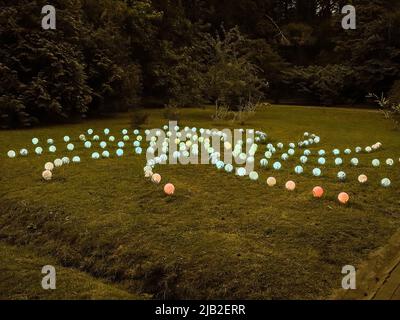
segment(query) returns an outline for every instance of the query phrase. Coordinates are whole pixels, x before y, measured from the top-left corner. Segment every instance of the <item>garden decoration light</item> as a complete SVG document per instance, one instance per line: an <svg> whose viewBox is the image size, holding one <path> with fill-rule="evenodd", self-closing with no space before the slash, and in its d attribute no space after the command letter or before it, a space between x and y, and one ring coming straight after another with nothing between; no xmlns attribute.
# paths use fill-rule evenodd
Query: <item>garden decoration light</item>
<svg viewBox="0 0 400 320"><path fill-rule="evenodd" d="M35 152L37 155L41 155L43 152L43 151L42 147L37 147L35 148Z"/></svg>
<svg viewBox="0 0 400 320"><path fill-rule="evenodd" d="M44 167L46 171L47 170L52 171L54 168L54 164L51 162L47 162Z"/></svg>
<svg viewBox="0 0 400 320"><path fill-rule="evenodd" d="M85 135L81 134L79 137L79 140L83 142L87 139L86 138Z"/></svg>
<svg viewBox="0 0 400 320"><path fill-rule="evenodd" d="M241 177L245 176L246 174L246 169L241 167L237 169L237 175Z"/></svg>
<svg viewBox="0 0 400 320"><path fill-rule="evenodd" d="M109 135L110 131L107 127L106 129L105 127L104 132L105 135Z"/></svg>
<svg viewBox="0 0 400 320"><path fill-rule="evenodd" d="M272 177L270 177L267 179L267 183L269 187L274 187L277 183L277 182L276 178Z"/></svg>
<svg viewBox="0 0 400 320"><path fill-rule="evenodd" d="M54 166L57 167L61 167L63 165L63 161L61 159L57 158L54 162Z"/></svg>
<svg viewBox="0 0 400 320"><path fill-rule="evenodd" d="M109 142L114 142L115 141L115 137L114 136L110 136L109 138Z"/></svg>
<svg viewBox="0 0 400 320"><path fill-rule="evenodd" d="M47 140L47 144L51 145L54 144L54 140L50 138L48 139Z"/></svg>
<svg viewBox="0 0 400 320"><path fill-rule="evenodd" d="M174 194L175 192L175 186L173 184L169 183L164 186L164 190L165 194L169 195L170 196Z"/></svg>
<svg viewBox="0 0 400 320"><path fill-rule="evenodd" d="M94 135L93 137L93 141L99 141L100 139L100 137L98 135Z"/></svg>
<svg viewBox="0 0 400 320"><path fill-rule="evenodd" d="M260 160L260 166L263 167L267 167L268 165L268 160L264 158Z"/></svg>
<svg viewBox="0 0 400 320"><path fill-rule="evenodd" d="M360 174L362 175L359 175L358 179L359 183L364 184L368 181L368 177L364 174Z"/></svg>
<svg viewBox="0 0 400 320"><path fill-rule="evenodd" d="M64 136L63 140L64 140L65 143L68 143L70 141L70 137L68 136Z"/></svg>
<svg viewBox="0 0 400 320"><path fill-rule="evenodd" d="M323 150L319 150L318 155L320 156L324 156L326 154L325 150L321 149Z"/></svg>
<svg viewBox="0 0 400 320"><path fill-rule="evenodd" d="M338 196L338 199L341 204L346 204L348 203L350 199L349 195L345 192L341 192Z"/></svg>
<svg viewBox="0 0 400 320"><path fill-rule="evenodd" d="M87 132L89 135L92 135L94 131L92 130L94 129L88 129Z"/></svg>
<svg viewBox="0 0 400 320"><path fill-rule="evenodd" d="M119 157L122 157L124 153L123 149L119 149L116 151L116 155Z"/></svg>
<svg viewBox="0 0 400 320"><path fill-rule="evenodd" d="M356 158L352 158L350 162L351 162L351 165L356 166L358 166L359 162L360 161Z"/></svg>
<svg viewBox="0 0 400 320"><path fill-rule="evenodd" d="M273 165L274 170L280 170L282 167L281 163L279 162L275 162Z"/></svg>
<svg viewBox="0 0 400 320"><path fill-rule="evenodd" d="M20 151L20 155L25 157L26 156L28 155L28 150L26 149L21 149Z"/></svg>
<svg viewBox="0 0 400 320"><path fill-rule="evenodd" d="M84 147L88 149L91 148L92 144L90 141L86 141L84 144Z"/></svg>
<svg viewBox="0 0 400 320"><path fill-rule="evenodd" d="M345 172L341 171L339 172L338 172L337 176L340 181L345 181L347 176Z"/></svg>
<svg viewBox="0 0 400 320"><path fill-rule="evenodd" d="M51 180L52 178L52 172L50 170L46 170L42 172L42 178L47 181Z"/></svg>
<svg viewBox="0 0 400 320"><path fill-rule="evenodd" d="M63 164L69 164L70 163L70 159L68 157L64 157L60 160L62 160Z"/></svg>
<svg viewBox="0 0 400 320"><path fill-rule="evenodd" d="M322 198L323 194L324 196L324 191L322 187L318 186L316 186L315 188L314 186L312 193L313 193L313 197L318 198Z"/></svg>
<svg viewBox="0 0 400 320"><path fill-rule="evenodd" d="M386 160L386 164L389 166L393 166L394 164L394 160L389 158L389 159Z"/></svg>
<svg viewBox="0 0 400 320"><path fill-rule="evenodd" d="M96 160L100 158L100 154L98 152L94 152L93 154L92 152L91 158Z"/></svg>
<svg viewBox="0 0 400 320"><path fill-rule="evenodd" d="M56 150L56 146L53 145L49 147L49 152L54 153L55 153L57 149Z"/></svg>
<svg viewBox="0 0 400 320"><path fill-rule="evenodd" d="M326 159L322 157L321 156L318 160L318 164L321 165L325 165L326 161Z"/></svg>
<svg viewBox="0 0 400 320"><path fill-rule="evenodd" d="M234 168L231 164L227 164L225 167L225 171L228 173L231 173L232 172Z"/></svg>
<svg viewBox="0 0 400 320"><path fill-rule="evenodd" d="M308 160L309 159L305 156L301 156L300 158L300 162L303 164L306 164Z"/></svg>
<svg viewBox="0 0 400 320"><path fill-rule="evenodd" d="M160 174L159 174L156 173L152 175L151 179L153 183L158 184L160 183L162 179Z"/></svg>
<svg viewBox="0 0 400 320"><path fill-rule="evenodd" d="M39 143L39 139L37 138L33 138L32 140L32 144L35 145L37 145Z"/></svg>
<svg viewBox="0 0 400 320"><path fill-rule="evenodd" d="M294 181L288 181L287 183L286 181L285 188L289 191L294 191L296 187L296 185Z"/></svg>
<svg viewBox="0 0 400 320"><path fill-rule="evenodd" d="M343 163L343 162L342 158L336 158L335 161L335 165L338 166L342 165Z"/></svg>
<svg viewBox="0 0 400 320"><path fill-rule="evenodd" d="M319 168L314 168L312 172L314 176L318 177L321 176L322 172Z"/></svg>
<svg viewBox="0 0 400 320"><path fill-rule="evenodd" d="M302 166L296 166L294 172L295 170L295 173L300 175L301 174L305 171L304 170Z"/></svg>
<svg viewBox="0 0 400 320"><path fill-rule="evenodd" d="M344 152L346 155L350 155L351 153L351 149L345 149Z"/></svg>
<svg viewBox="0 0 400 320"><path fill-rule="evenodd" d="M251 173L250 171L249 178L254 181L258 180L259 176L257 172L253 171Z"/></svg>
<svg viewBox="0 0 400 320"><path fill-rule="evenodd" d="M103 142L100 142L100 146L103 150L104 149L107 147L107 143L105 141L101 141Z"/></svg>
<svg viewBox="0 0 400 320"><path fill-rule="evenodd" d="M391 185L391 180L387 178L385 178L381 180L381 185L386 188L390 187Z"/></svg>
<svg viewBox="0 0 400 320"><path fill-rule="evenodd" d="M80 157L78 156L74 156L72 160L73 163L80 163L81 161Z"/></svg>
<svg viewBox="0 0 400 320"><path fill-rule="evenodd" d="M73 151L75 147L74 146L72 143L69 143L67 146L67 150L69 151Z"/></svg>
<svg viewBox="0 0 400 320"><path fill-rule="evenodd" d="M375 167L379 167L380 165L380 161L378 159L374 159L372 162L372 166Z"/></svg>
<svg viewBox="0 0 400 320"><path fill-rule="evenodd" d="M333 155L337 156L338 155L340 154L340 150L338 149L334 149L333 151Z"/></svg>

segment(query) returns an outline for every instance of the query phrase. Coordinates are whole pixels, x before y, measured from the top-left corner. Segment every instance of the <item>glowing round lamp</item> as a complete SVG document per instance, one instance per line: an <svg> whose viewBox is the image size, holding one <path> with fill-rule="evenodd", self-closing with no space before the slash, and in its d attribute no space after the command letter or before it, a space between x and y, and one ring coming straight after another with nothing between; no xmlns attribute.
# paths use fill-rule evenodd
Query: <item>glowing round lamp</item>
<svg viewBox="0 0 400 320"><path fill-rule="evenodd" d="M345 192L343 192L339 194L338 197L339 202L343 204L347 204L350 198L348 194Z"/></svg>
<svg viewBox="0 0 400 320"><path fill-rule="evenodd" d="M175 188L173 184L169 183L164 186L164 190L165 194L166 194L170 196L174 194L175 192Z"/></svg>

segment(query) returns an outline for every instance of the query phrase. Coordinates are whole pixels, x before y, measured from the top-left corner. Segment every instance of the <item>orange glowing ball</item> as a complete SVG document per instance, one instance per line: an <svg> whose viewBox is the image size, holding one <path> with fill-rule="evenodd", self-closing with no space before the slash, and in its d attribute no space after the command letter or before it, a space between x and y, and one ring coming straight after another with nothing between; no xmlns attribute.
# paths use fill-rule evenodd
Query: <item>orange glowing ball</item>
<svg viewBox="0 0 400 320"><path fill-rule="evenodd" d="M269 187L271 187L275 186L277 182L275 178L274 177L270 177L267 179L267 183Z"/></svg>
<svg viewBox="0 0 400 320"><path fill-rule="evenodd" d="M164 192L168 195L170 196L174 194L175 190L175 188L173 184L169 183L165 185L164 188Z"/></svg>
<svg viewBox="0 0 400 320"><path fill-rule="evenodd" d="M161 181L161 176L159 174L155 173L156 174L153 174L151 179L153 183L159 184Z"/></svg>
<svg viewBox="0 0 400 320"><path fill-rule="evenodd" d="M285 186L288 191L294 191L296 187L296 186L295 182L291 181L288 181Z"/></svg>
<svg viewBox="0 0 400 320"><path fill-rule="evenodd" d="M367 182L368 181L368 177L365 175L363 174L358 177L358 181L363 184Z"/></svg>
<svg viewBox="0 0 400 320"><path fill-rule="evenodd" d="M316 186L313 190L313 196L316 198L322 198L322 197L324 194L324 189L321 187L320 186Z"/></svg>
<svg viewBox="0 0 400 320"><path fill-rule="evenodd" d="M338 197L339 202L343 204L347 204L350 198L348 194L345 192L343 192L339 194Z"/></svg>

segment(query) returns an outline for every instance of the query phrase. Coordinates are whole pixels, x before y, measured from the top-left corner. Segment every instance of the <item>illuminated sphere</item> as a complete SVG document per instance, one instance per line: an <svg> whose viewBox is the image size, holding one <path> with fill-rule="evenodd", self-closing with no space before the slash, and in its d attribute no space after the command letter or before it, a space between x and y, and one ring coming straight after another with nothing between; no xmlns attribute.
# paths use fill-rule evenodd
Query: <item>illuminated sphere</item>
<svg viewBox="0 0 400 320"><path fill-rule="evenodd" d="M294 191L296 187L296 186L295 182L291 181L287 181L289 182L286 182L285 187L288 191Z"/></svg>
<svg viewBox="0 0 400 320"><path fill-rule="evenodd" d="M175 192L175 188L173 184L169 183L164 186L164 190L165 194L166 194L170 196L174 194Z"/></svg>
<svg viewBox="0 0 400 320"><path fill-rule="evenodd" d="M295 150L293 149L289 149L288 152L289 155L292 156L295 154Z"/></svg>
<svg viewBox="0 0 400 320"><path fill-rule="evenodd" d="M79 138L81 141L85 141L86 139L85 135L81 134L79 137Z"/></svg>
<svg viewBox="0 0 400 320"><path fill-rule="evenodd" d="M142 141L143 140L142 136L138 135L136 139L138 141Z"/></svg>
<svg viewBox="0 0 400 320"><path fill-rule="evenodd" d="M140 142L138 141L134 141L133 146L135 147L139 147L140 146Z"/></svg>
<svg viewBox="0 0 400 320"><path fill-rule="evenodd" d="M389 159L386 160L386 164L389 166L393 166L394 164L394 160L389 158Z"/></svg>
<svg viewBox="0 0 400 320"><path fill-rule="evenodd" d="M281 159L284 161L288 160L289 157L287 153L283 153L285 154L282 154Z"/></svg>
<svg viewBox="0 0 400 320"><path fill-rule="evenodd" d="M37 147L36 149L35 147L35 152L37 155L41 155L43 151L42 147Z"/></svg>
<svg viewBox="0 0 400 320"><path fill-rule="evenodd" d="M305 152L303 153L305 157L306 156L307 157L311 155L311 151L307 149L303 151Z"/></svg>
<svg viewBox="0 0 400 320"><path fill-rule="evenodd" d="M334 156L335 154L336 156L340 154L340 150L338 149L334 149L333 152Z"/></svg>
<svg viewBox="0 0 400 320"><path fill-rule="evenodd" d="M318 177L321 176L322 172L319 168L314 168L312 172L314 176Z"/></svg>
<svg viewBox="0 0 400 320"><path fill-rule="evenodd" d="M234 168L233 168L232 164L227 164L225 167L225 171L229 173L231 173L232 172Z"/></svg>
<svg viewBox="0 0 400 320"><path fill-rule="evenodd" d="M49 151L52 153L56 152L56 147L52 145L52 146L49 147Z"/></svg>
<svg viewBox="0 0 400 320"><path fill-rule="evenodd" d="M117 145L118 145L119 148L124 148L125 144L123 143L125 142L119 141Z"/></svg>
<svg viewBox="0 0 400 320"><path fill-rule="evenodd" d="M367 182L368 181L368 177L364 174L361 174L358 178L359 183L363 184Z"/></svg>
<svg viewBox="0 0 400 320"><path fill-rule="evenodd" d="M160 174L155 173L155 174L152 175L151 179L153 183L159 184L161 182L161 178L162 179Z"/></svg>
<svg viewBox="0 0 400 320"><path fill-rule="evenodd" d="M84 144L84 147L88 149L91 148L92 145L90 141L86 141Z"/></svg>
<svg viewBox="0 0 400 320"><path fill-rule="evenodd" d="M42 178L47 181L51 180L52 178L52 172L50 170L46 170L42 172Z"/></svg>
<svg viewBox="0 0 400 320"><path fill-rule="evenodd" d="M390 187L391 183L390 179L386 178L385 178L381 180L381 185L386 188Z"/></svg>
<svg viewBox="0 0 400 320"><path fill-rule="evenodd" d="M312 193L313 193L313 197L318 198L322 198L322 197L324 194L324 189L322 187L318 186L316 186L315 188L314 186Z"/></svg>
<svg viewBox="0 0 400 320"><path fill-rule="evenodd" d="M110 136L109 139L110 142L114 142L115 141L115 137L114 136Z"/></svg>
<svg viewBox="0 0 400 320"><path fill-rule="evenodd" d="M56 159L54 162L55 167L61 167L63 165L63 161L60 159Z"/></svg>
<svg viewBox="0 0 400 320"><path fill-rule="evenodd" d="M118 149L116 152L116 155L119 157L123 156L124 152L122 149Z"/></svg>
<svg viewBox="0 0 400 320"><path fill-rule="evenodd" d="M28 154L28 150L26 149L21 149L20 151L20 155L23 156L27 156Z"/></svg>
<svg viewBox="0 0 400 320"><path fill-rule="evenodd" d="M74 145L71 143L70 142L67 146L67 150L69 151L73 151L74 149Z"/></svg>
<svg viewBox="0 0 400 320"><path fill-rule="evenodd" d="M266 153L265 151L265 158L270 159L272 156L272 152L271 151L267 151Z"/></svg>
<svg viewBox="0 0 400 320"><path fill-rule="evenodd" d="M257 172L253 171L251 173L250 171L249 178L254 181L258 180L259 176Z"/></svg>
<svg viewBox="0 0 400 320"><path fill-rule="evenodd" d="M130 137L127 135L126 134L123 138L123 139L125 142L129 141Z"/></svg>
<svg viewBox="0 0 400 320"><path fill-rule="evenodd" d="M68 136L64 136L63 140L64 140L65 143L68 143L70 141L70 137Z"/></svg>
<svg viewBox="0 0 400 320"><path fill-rule="evenodd" d="M360 153L362 150L362 148L360 147L356 147L355 150L356 153Z"/></svg>
<svg viewBox="0 0 400 320"><path fill-rule="evenodd" d="M295 173L300 174L301 174L305 171L304 170L302 166L296 166L295 169Z"/></svg>
<svg viewBox="0 0 400 320"><path fill-rule="evenodd" d="M351 165L356 166L359 164L359 160L357 158L353 158L352 160L351 158Z"/></svg>
<svg viewBox="0 0 400 320"><path fill-rule="evenodd" d="M300 162L303 164L306 164L308 160L309 159L305 156L301 156L300 158Z"/></svg>
<svg viewBox="0 0 400 320"><path fill-rule="evenodd" d="M37 145L39 142L38 138L33 138L32 140L32 144Z"/></svg>
<svg viewBox="0 0 400 320"><path fill-rule="evenodd" d="M107 135L110 133L110 130L107 128L104 129L104 134Z"/></svg>
<svg viewBox="0 0 400 320"><path fill-rule="evenodd" d="M294 149L295 148L295 144L293 143L289 143L289 148Z"/></svg>
<svg viewBox="0 0 400 320"><path fill-rule="evenodd" d="M339 172L338 172L337 176L340 181L342 181L346 180L347 175L346 174L345 172L341 171Z"/></svg>
<svg viewBox="0 0 400 320"><path fill-rule="evenodd" d="M47 140L47 144L51 144L50 145L54 144L54 140L50 138Z"/></svg>
<svg viewBox="0 0 400 320"><path fill-rule="evenodd" d="M351 154L351 150L349 149L345 149L344 152L346 155L350 155Z"/></svg>
<svg viewBox="0 0 400 320"><path fill-rule="evenodd" d="M141 153L142 155L142 148L140 147L136 147L135 149L135 153L140 155Z"/></svg>
<svg viewBox="0 0 400 320"><path fill-rule="evenodd" d="M280 149L282 149L284 147L283 143L277 143L277 147Z"/></svg>
<svg viewBox="0 0 400 320"><path fill-rule="evenodd" d="M343 164L343 159L341 158L336 158L335 161L335 165L339 166Z"/></svg>
<svg viewBox="0 0 400 320"><path fill-rule="evenodd" d="M126 135L128 132L128 130L126 129L124 129L121 131L123 135Z"/></svg>
<svg viewBox="0 0 400 320"><path fill-rule="evenodd" d="M319 150L318 155L320 156L324 156L326 154L325 150Z"/></svg>
<svg viewBox="0 0 400 320"><path fill-rule="evenodd" d="M88 129L87 132L90 136L91 135L93 134L93 129Z"/></svg>
<svg viewBox="0 0 400 320"><path fill-rule="evenodd" d="M93 152L91 156L92 158L93 159L99 159L100 158L100 154L98 152L94 152L94 154Z"/></svg>
<svg viewBox="0 0 400 320"><path fill-rule="evenodd" d="M348 194L345 192L343 192L339 194L338 197L339 202L343 204L347 204L350 198Z"/></svg>
<svg viewBox="0 0 400 320"><path fill-rule="evenodd" d="M275 162L273 165L274 170L280 170L282 167L281 163L279 162Z"/></svg>
<svg viewBox="0 0 400 320"><path fill-rule="evenodd" d="M246 175L246 169L244 168L238 168L237 171L237 175L242 177Z"/></svg>
<svg viewBox="0 0 400 320"><path fill-rule="evenodd" d="M267 183L269 187L271 187L275 186L277 182L276 180L277 179L273 177L269 177L267 180Z"/></svg>
<svg viewBox="0 0 400 320"><path fill-rule="evenodd" d="M145 171L144 175L145 173L145 178L151 178L153 174L153 172L151 171Z"/></svg>
<svg viewBox="0 0 400 320"><path fill-rule="evenodd" d="M109 158L110 154L109 151L106 150L102 152L102 157L105 158Z"/></svg>
<svg viewBox="0 0 400 320"><path fill-rule="evenodd" d="M260 165L263 167L267 167L268 165L268 160L263 158L263 159L260 160Z"/></svg>
<svg viewBox="0 0 400 320"><path fill-rule="evenodd" d="M72 162L75 163L80 163L81 160L79 156L75 156L74 158L73 156Z"/></svg>
<svg viewBox="0 0 400 320"><path fill-rule="evenodd" d="M325 165L326 161L326 159L322 157L321 156L318 160L318 164L321 165Z"/></svg>
<svg viewBox="0 0 400 320"><path fill-rule="evenodd" d="M219 161L216 162L216 166L218 170L219 170L223 169L225 165L224 162L219 160Z"/></svg>
<svg viewBox="0 0 400 320"><path fill-rule="evenodd" d="M47 170L52 171L54 168L54 164L51 162L47 162L44 167L46 171Z"/></svg>
<svg viewBox="0 0 400 320"><path fill-rule="evenodd" d="M372 162L372 166L375 167L379 167L380 165L380 161L378 159L374 159Z"/></svg>
<svg viewBox="0 0 400 320"><path fill-rule="evenodd" d="M365 148L365 151L368 153L370 153L372 150L373 149L369 146Z"/></svg>

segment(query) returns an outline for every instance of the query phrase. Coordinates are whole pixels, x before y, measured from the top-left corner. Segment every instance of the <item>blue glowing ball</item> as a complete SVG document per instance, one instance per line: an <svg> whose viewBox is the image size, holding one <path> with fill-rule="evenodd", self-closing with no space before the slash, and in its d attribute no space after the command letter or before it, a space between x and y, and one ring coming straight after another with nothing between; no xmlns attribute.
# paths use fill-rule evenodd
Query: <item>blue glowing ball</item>
<svg viewBox="0 0 400 320"><path fill-rule="evenodd" d="M274 170L280 170L282 167L281 163L279 162L275 162L273 165Z"/></svg>
<svg viewBox="0 0 400 320"><path fill-rule="evenodd" d="M92 145L90 141L86 141L84 144L84 147L88 149L91 148Z"/></svg>
<svg viewBox="0 0 400 320"><path fill-rule="evenodd" d="M118 145L119 148L124 148L125 144L123 143L125 142L119 141L117 145Z"/></svg>
<svg viewBox="0 0 400 320"><path fill-rule="evenodd" d="M134 141L133 146L135 147L139 147L140 146L140 142L138 141Z"/></svg>
<svg viewBox="0 0 400 320"><path fill-rule="evenodd" d="M319 150L318 155L320 156L324 156L326 154L325 150Z"/></svg>
<svg viewBox="0 0 400 320"><path fill-rule="evenodd" d="M102 149L106 148L107 144L105 141L101 141L103 142L100 142L100 146Z"/></svg>
<svg viewBox="0 0 400 320"><path fill-rule="evenodd" d="M321 156L318 160L318 164L323 165L325 165L326 161L326 159L322 157Z"/></svg>
<svg viewBox="0 0 400 320"><path fill-rule="evenodd" d="M336 158L335 161L335 165L339 166L343 164L343 162L342 158Z"/></svg>
<svg viewBox="0 0 400 320"><path fill-rule="evenodd" d="M138 129L136 129L132 132L136 135L138 135L140 133ZM164 126L164 130L169 130L168 129L168 125L166 129L165 128Z"/></svg>
<svg viewBox="0 0 400 320"><path fill-rule="evenodd" d="M106 129L105 127L104 132L105 135L109 135L110 131L107 127Z"/></svg>
<svg viewBox="0 0 400 320"><path fill-rule="evenodd" d="M334 155L336 156L340 154L340 150L338 149L334 149L333 152Z"/></svg>
<svg viewBox="0 0 400 320"><path fill-rule="evenodd" d="M305 171L304 170L302 166L296 166L295 169L295 173L297 174L301 174Z"/></svg>
<svg viewBox="0 0 400 320"><path fill-rule="evenodd" d="M319 168L314 168L312 172L314 176L318 177L321 176L322 172Z"/></svg>
<svg viewBox="0 0 400 320"><path fill-rule="evenodd" d="M223 169L225 165L223 161L220 160L216 162L216 166L218 170L219 170Z"/></svg>
<svg viewBox="0 0 400 320"><path fill-rule="evenodd" d="M142 154L142 148L140 147L136 147L135 149L135 153L138 154Z"/></svg>
<svg viewBox="0 0 400 320"><path fill-rule="evenodd" d="M122 149L118 149L116 152L116 155L119 157L123 156L124 152Z"/></svg>
<svg viewBox="0 0 400 320"><path fill-rule="evenodd" d="M346 180L347 175L346 174L345 172L341 171L339 172L338 172L337 176L340 181L342 181Z"/></svg>
<svg viewBox="0 0 400 320"><path fill-rule="evenodd" d="M242 168L238 168L237 171L237 175L240 176L245 176L246 174L246 169L241 167Z"/></svg>

